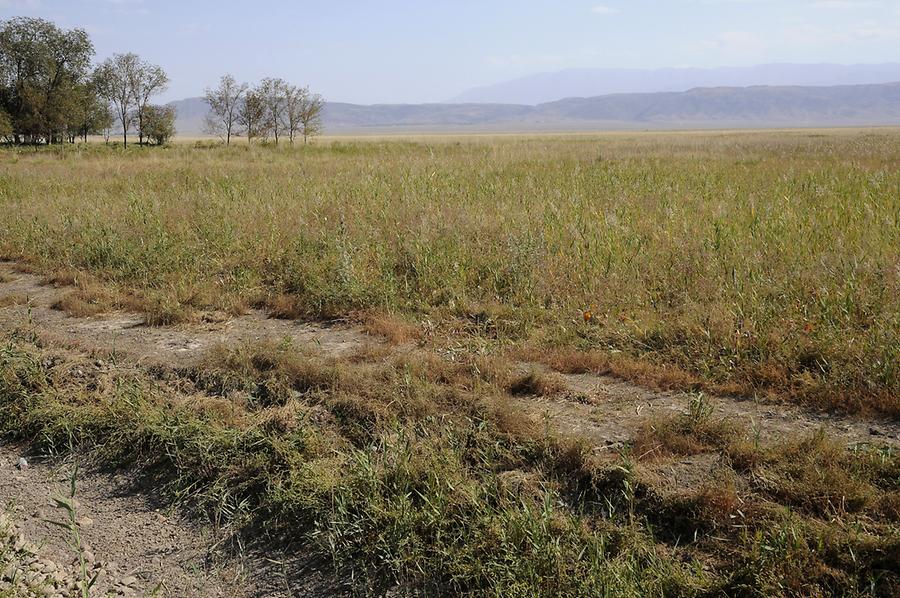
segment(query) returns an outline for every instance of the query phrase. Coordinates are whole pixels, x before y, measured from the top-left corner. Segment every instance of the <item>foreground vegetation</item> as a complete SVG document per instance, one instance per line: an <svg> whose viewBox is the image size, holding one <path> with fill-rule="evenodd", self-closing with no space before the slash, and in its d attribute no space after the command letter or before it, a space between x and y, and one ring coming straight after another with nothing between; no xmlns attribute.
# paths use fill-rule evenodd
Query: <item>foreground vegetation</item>
<svg viewBox="0 0 900 598"><path fill-rule="evenodd" d="M157 370L153 379L105 354L103 362L51 348L26 332L6 340L0 352L0 437L36 439L36 448L50 454L89 450L104 461L140 468L166 497L244 531L256 529L266 545L302 542L306 549L332 557L342 579L366 594L399 584L404 591L438 595L453 593L508 596L897 595L900 585L900 457L888 449L860 446L850 450L819 435L767 445L712 417L709 404L699 395L679 415L650 422L620 454L600 452L517 415L507 403L505 375L480 357L456 364L409 354L394 357L369 350L339 361L272 344L221 349L204 367L181 371ZM679 483L665 482L677 468Z"/></svg>
<svg viewBox="0 0 900 598"><path fill-rule="evenodd" d="M659 134L626 136L332 141L300 148L188 145L157 149L100 146L13 149L0 153L0 254L70 290L54 307L78 316L119 309L145 312L149 325L167 325L260 307L281 318L352 318L388 340L333 359L278 342L222 347L197 367L143 369L112 354L89 355L48 341L26 321L0 343L0 439L28 439L42 453L84 455L142 471L166 497L246 536L327 556L342 580L365 594L396 586L409 593L514 596L732 596L897 595L900 590L900 455L879 444L844 445L821 434L772 441L714 417L710 400L698 391L678 415L648 420L616 451L592 446L551 423L532 420L513 401L561 393L556 376L513 368L516 359L541 360L560 372L608 372L652 385L767 395L840 410L899 415L900 134L890 130L832 133ZM10 296L4 306L27 305L29 297Z"/></svg>
<svg viewBox="0 0 900 598"><path fill-rule="evenodd" d="M564 137L334 141L303 148L178 146L156 151L134 151L85 145L53 151L15 150L0 153L0 251L6 258L27 261L42 272L91 275L102 281L104 302L149 310L160 323L189 319L210 308L236 312L259 305L282 317L329 318L388 312L440 340L461 332L483 343L549 357L556 348L586 352L616 373L658 382L786 398L835 409L900 414L900 167L900 133L888 130L836 132L655 134ZM563 370L584 359L571 356L556 360Z"/></svg>

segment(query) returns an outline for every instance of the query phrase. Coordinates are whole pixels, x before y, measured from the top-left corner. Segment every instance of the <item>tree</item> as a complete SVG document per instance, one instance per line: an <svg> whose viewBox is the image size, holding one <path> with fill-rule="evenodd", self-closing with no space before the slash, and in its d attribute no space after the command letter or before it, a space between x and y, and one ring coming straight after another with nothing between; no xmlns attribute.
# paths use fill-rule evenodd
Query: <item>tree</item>
<svg viewBox="0 0 900 598"><path fill-rule="evenodd" d="M252 139L265 133L264 123L265 113L265 104L261 95L258 90L252 89L246 92L239 108L238 115L238 121L242 126L247 137L248 143L252 143Z"/></svg>
<svg viewBox="0 0 900 598"><path fill-rule="evenodd" d="M226 145L230 145L232 134L236 134L239 123L240 108L245 94L248 88L246 84L238 84L232 75L225 75L220 80L219 85L215 89L207 88L205 94L205 99L211 110L206 118L204 128L207 133L218 135L225 140Z"/></svg>
<svg viewBox="0 0 900 598"><path fill-rule="evenodd" d="M287 86L285 93L285 104L283 112L283 122L284 130L288 133L290 142L293 146L297 134L301 131L301 116L310 92L307 88L296 86Z"/></svg>
<svg viewBox="0 0 900 598"><path fill-rule="evenodd" d="M85 31L80 29L62 30L52 23L42 19L21 17L0 22L0 106L8 113L15 142L52 142L62 140L77 104L78 87L86 81L94 51L91 41Z"/></svg>
<svg viewBox="0 0 900 598"><path fill-rule="evenodd" d="M13 129L11 121L7 112L0 107L0 138L7 140L11 139L13 135Z"/></svg>
<svg viewBox="0 0 900 598"><path fill-rule="evenodd" d="M282 117L288 85L283 79L275 78L265 78L261 83L258 89L264 108L263 121L265 130L274 134L275 145L278 145L279 139L279 135L282 129Z"/></svg>
<svg viewBox="0 0 900 598"><path fill-rule="evenodd" d="M119 123L122 127L124 144L127 148L127 133L132 121L133 115L132 110L135 105L135 96L132 86L133 81L137 78L136 73L140 66L140 58L135 54L129 53L127 54L117 54L103 62L95 72L95 80L102 97L106 98L113 106Z"/></svg>
<svg viewBox="0 0 900 598"><path fill-rule="evenodd" d="M68 129L71 142L78 136L86 142L89 135L97 135L102 134L113 126L115 119L107 102L97 94L94 86L83 86L80 90L76 100L77 108Z"/></svg>
<svg viewBox="0 0 900 598"><path fill-rule="evenodd" d="M325 104L324 98L318 94L311 95L307 92L301 105L300 116L301 132L304 139L304 143L307 143L309 137L319 135L322 129L322 114Z"/></svg>
<svg viewBox="0 0 900 598"><path fill-rule="evenodd" d="M144 121L145 133L149 141L157 145L165 145L176 133L175 127L176 111L173 106L169 106L147 105L144 109Z"/></svg>
<svg viewBox="0 0 900 598"><path fill-rule="evenodd" d="M165 91L168 87L169 80L167 75L161 67L142 61L138 59L136 67L130 71L131 79L130 83L131 93L135 103L139 140L139 144L143 145L145 134L145 111L152 97Z"/></svg>

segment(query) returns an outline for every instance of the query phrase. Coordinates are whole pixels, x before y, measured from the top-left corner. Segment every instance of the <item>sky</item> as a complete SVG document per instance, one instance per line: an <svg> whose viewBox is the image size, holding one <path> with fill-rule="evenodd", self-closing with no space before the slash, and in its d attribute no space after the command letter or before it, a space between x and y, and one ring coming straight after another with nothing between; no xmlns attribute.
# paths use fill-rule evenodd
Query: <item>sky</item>
<svg viewBox="0 0 900 598"><path fill-rule="evenodd" d="M35 16L52 20L64 28L81 27L91 34L99 60L118 52L132 51L165 68L172 81L161 101L200 95L225 72L250 83L266 76L276 76L310 87L330 100L363 103L444 101L469 88L532 74L569 68L608 67L640 68L741 66L777 62L831 62L843 64L900 62L900 0L493 0L253 0L0 0L0 20L15 16Z"/></svg>

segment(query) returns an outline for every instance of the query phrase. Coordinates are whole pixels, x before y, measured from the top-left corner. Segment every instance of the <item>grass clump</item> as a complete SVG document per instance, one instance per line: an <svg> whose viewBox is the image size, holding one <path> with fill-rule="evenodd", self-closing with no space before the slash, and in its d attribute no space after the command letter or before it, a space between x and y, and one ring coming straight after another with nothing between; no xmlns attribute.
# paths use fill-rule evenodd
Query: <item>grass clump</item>
<svg viewBox="0 0 900 598"><path fill-rule="evenodd" d="M661 417L646 423L639 431L634 444L634 451L641 456L686 455L696 455L725 446L738 437L739 429L736 425L724 419L714 419L714 406L703 393L698 393L691 399L687 411L674 417Z"/></svg>

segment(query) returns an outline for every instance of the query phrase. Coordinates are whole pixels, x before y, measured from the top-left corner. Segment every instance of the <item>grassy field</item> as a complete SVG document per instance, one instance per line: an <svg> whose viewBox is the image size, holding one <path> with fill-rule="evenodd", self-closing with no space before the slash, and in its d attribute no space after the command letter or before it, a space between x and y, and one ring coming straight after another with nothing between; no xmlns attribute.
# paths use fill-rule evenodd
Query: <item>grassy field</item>
<svg viewBox="0 0 900 598"><path fill-rule="evenodd" d="M197 310L215 308L235 312L259 304L287 317L329 318L378 311L439 330L457 330L469 323L494 344L546 356L549 348L599 352L615 372L668 384L704 385L743 394L774 395L836 409L900 414L900 132L877 131L620 134L606 136L438 138L416 140L332 141L303 148L178 146L158 151L85 146L54 151L23 149L0 153L0 252L49 273L74 270L113 284L164 322L195 317Z"/></svg>
<svg viewBox="0 0 900 598"><path fill-rule="evenodd" d="M329 558L357 592L369 595L395 586L408 593L513 596L895 596L900 588L900 454L877 441L848 445L819 432L769 440L715 416L706 389L879 417L900 416L900 130L336 140L298 148L224 147L10 149L0 152L0 254L72 290L55 307L81 316L122 308L147 313L153 325L204 320L213 310L237 314L257 306L280 318L350 319L394 342L335 358L276 341L218 348L202 366L148 370L110 355L81 355L23 327L0 346L0 438L28 439L48 454L87 450L104 462L143 468L163 496L272 543L300 543ZM560 372L610 373L653 387L693 390L682 412L649 419L619 451L605 450L525 415L512 396L554 394L553 375L515 374L509 365L519 359L543 362Z"/></svg>

